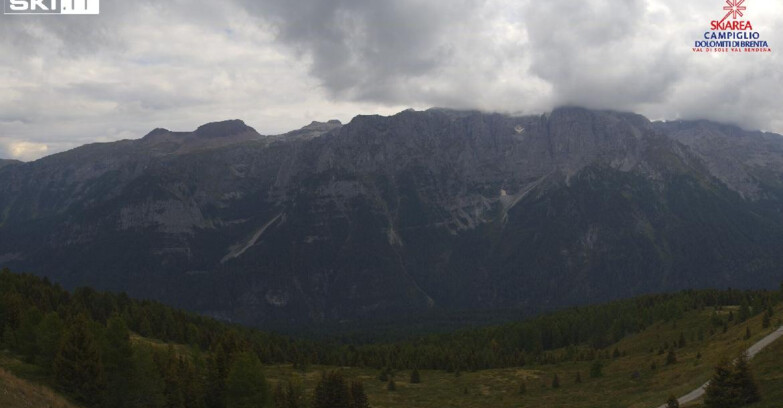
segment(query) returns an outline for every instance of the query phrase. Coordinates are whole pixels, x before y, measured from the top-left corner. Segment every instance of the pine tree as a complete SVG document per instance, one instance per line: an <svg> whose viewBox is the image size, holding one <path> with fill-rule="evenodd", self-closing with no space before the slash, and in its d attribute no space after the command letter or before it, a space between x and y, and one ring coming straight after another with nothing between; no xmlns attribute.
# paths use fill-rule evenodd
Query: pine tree
<svg viewBox="0 0 783 408"><path fill-rule="evenodd" d="M226 383L225 383L229 368L228 354L222 346L216 346L214 351L207 360L207 373L206 380L207 386L206 399L206 403L209 408L225 408Z"/></svg>
<svg viewBox="0 0 783 408"><path fill-rule="evenodd" d="M350 401L349 390L341 373L337 371L332 371L324 374L315 389L313 399L313 408L324 408L347 407Z"/></svg>
<svg viewBox="0 0 783 408"><path fill-rule="evenodd" d="M673 348L671 350L670 348L666 358L666 365L671 365L677 363L677 359L676 354Z"/></svg>
<svg viewBox="0 0 783 408"><path fill-rule="evenodd" d="M554 374L551 385L553 389L556 389L560 387L560 383L559 378L557 374Z"/></svg>
<svg viewBox="0 0 783 408"><path fill-rule="evenodd" d="M735 392L732 382L733 371L728 361L724 360L715 367L715 371L705 392L704 404L706 408L734 408L739 407L738 402L738 397Z"/></svg>
<svg viewBox="0 0 783 408"><path fill-rule="evenodd" d="M770 311L766 311L763 316L762 323L762 328L764 328L765 329L770 327L771 323L771 314L768 312Z"/></svg>
<svg viewBox="0 0 783 408"><path fill-rule="evenodd" d="M64 324L56 312L49 312L43 319L36 328L36 337L38 353L35 359L36 365L51 371L53 362L57 354L62 337L65 330Z"/></svg>
<svg viewBox="0 0 783 408"><path fill-rule="evenodd" d="M686 340L683 332L681 332L680 335L678 342L678 347L681 348L685 347L686 345Z"/></svg>
<svg viewBox="0 0 783 408"><path fill-rule="evenodd" d="M125 406L134 407L140 407L159 408L164 406L165 400L164 394L165 388L165 383L153 358L153 352L149 347L143 346L137 346L133 351L131 366L132 365L131 375L128 386L128 393L123 396L126 402Z"/></svg>
<svg viewBox="0 0 783 408"><path fill-rule="evenodd" d="M745 334L744 339L747 340L751 338L751 332L749 327L746 327L746 331Z"/></svg>
<svg viewBox="0 0 783 408"><path fill-rule="evenodd" d="M39 354L37 339L36 340L37 328L43 317L42 312L37 307L33 307L22 313L20 325L16 332L16 349L23 355L26 362L30 363L34 362L35 358Z"/></svg>
<svg viewBox="0 0 783 408"><path fill-rule="evenodd" d="M419 384L421 381L419 371L416 369L414 369L411 374L410 381L411 384Z"/></svg>
<svg viewBox="0 0 783 408"><path fill-rule="evenodd" d="M603 376L602 370L603 366L600 360L596 359L591 366L590 373L590 377L593 378L598 378Z"/></svg>
<svg viewBox="0 0 783 408"><path fill-rule="evenodd" d="M348 408L368 408L370 407L367 396L364 390L363 385L360 381L352 381L350 387L349 395L350 394L349 404Z"/></svg>
<svg viewBox="0 0 783 408"><path fill-rule="evenodd" d="M393 378L389 380L389 381L387 384L387 390L390 391L396 391L396 383L395 383Z"/></svg>
<svg viewBox="0 0 783 408"><path fill-rule="evenodd" d="M578 370L575 377L575 383L577 384L581 384L582 382L581 374Z"/></svg>
<svg viewBox="0 0 783 408"><path fill-rule="evenodd" d="M738 323L741 323L745 321L751 316L751 312L749 304L747 300L748 299L744 299L741 305L738 313L738 317L737 319Z"/></svg>
<svg viewBox="0 0 783 408"><path fill-rule="evenodd" d="M733 379L734 384L737 388L740 398L739 402L744 405L759 401L760 397L758 389L751 371L748 355L746 353L742 353L734 362L733 371Z"/></svg>
<svg viewBox="0 0 783 408"><path fill-rule="evenodd" d="M276 387L273 397L274 407L277 408L299 408L304 406L302 399L301 389L290 381L284 386L279 382Z"/></svg>
<svg viewBox="0 0 783 408"><path fill-rule="evenodd" d="M91 405L97 402L104 384L103 368L99 348L95 338L88 325L88 321L85 315L80 314L69 323L57 355L53 363L53 369L56 381L64 391L73 395L76 400Z"/></svg>
<svg viewBox="0 0 783 408"><path fill-rule="evenodd" d="M132 358L133 352L130 341L130 333L123 319L117 316L108 319L102 356L106 385L103 401L105 406L120 408L128 406L127 401L128 387L130 383L133 369Z"/></svg>
<svg viewBox="0 0 783 408"><path fill-rule="evenodd" d="M272 394L272 400L274 408L287 408L287 398L285 389L283 386L282 382L278 382L275 387Z"/></svg>
<svg viewBox="0 0 783 408"><path fill-rule="evenodd" d="M521 395L523 395L527 393L527 389L525 380L523 378L520 382L518 392Z"/></svg>
<svg viewBox="0 0 783 408"><path fill-rule="evenodd" d="M743 406L760 400L760 396L750 368L747 354L743 353L736 360L732 365L725 360L715 367L715 372L706 390L704 403L706 408L734 408Z"/></svg>
<svg viewBox="0 0 783 408"><path fill-rule="evenodd" d="M237 355L232 364L226 379L226 408L258 408L267 406L270 398L270 394L269 387L263 374L263 368L257 356L253 353L245 352Z"/></svg>
<svg viewBox="0 0 783 408"><path fill-rule="evenodd" d="M671 395L667 400L666 407L669 408L679 408L680 406L678 400L675 396Z"/></svg>

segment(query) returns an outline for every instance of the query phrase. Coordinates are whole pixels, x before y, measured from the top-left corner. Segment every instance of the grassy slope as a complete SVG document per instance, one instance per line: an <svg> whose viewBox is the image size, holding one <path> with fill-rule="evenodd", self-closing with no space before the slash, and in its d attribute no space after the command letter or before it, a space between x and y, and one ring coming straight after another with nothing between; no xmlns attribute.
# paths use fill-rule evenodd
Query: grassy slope
<svg viewBox="0 0 783 408"><path fill-rule="evenodd" d="M386 391L386 384L377 380L378 371L373 369L341 368L347 376L362 379L373 408L408 407L412 408L485 407L499 408L508 407L599 407L603 408L622 407L640 408L660 405L669 394L681 395L704 383L711 375L713 366L724 356L733 356L774 329L761 330L761 316L732 327L724 334L720 327L714 328L709 323L711 308L700 312L692 312L677 322L659 324L641 333L625 338L615 346L627 355L605 362L604 377L596 379L589 378L590 362L582 362L469 372L464 372L459 376L441 371L421 370L422 384L408 384L409 371L398 372L395 377L397 392ZM38 382L46 380L40 370L0 352L0 407L8 408L45 406L69 408L75 406ZM752 363L764 400L752 408L777 407L783 398L783 341L778 341L758 355ZM288 365L267 367L267 376L273 383L280 380L294 380L302 385L310 395L322 371L335 367L311 367L304 373ZM665 355L659 355L658 350L664 342L674 343L683 332L688 344L677 352L678 364L665 366ZM558 390L550 387L553 374L559 375L561 386ZM519 396L519 383L524 379L528 393ZM163 343L134 336L134 342L145 341L165 347ZM751 328L752 336L750 340L743 339L746 326ZM783 314L783 307L778 307L772 326ZM577 371L581 374L583 384L573 382ZM704 334L704 341L697 341L700 329ZM650 369L653 362L657 363L657 370ZM702 359L695 358L699 351ZM716 332L710 337L710 329Z"/></svg>
<svg viewBox="0 0 783 408"><path fill-rule="evenodd" d="M398 372L395 378L397 391L386 391L386 384L376 380L378 370L344 368L345 375L363 379L372 406L376 408L408 407L413 408L484 407L571 407L632 408L655 407L663 403L669 394L682 395L699 386L708 380L716 363L725 356L734 356L774 329L761 330L761 315L739 325L733 326L724 334L720 327L713 328L710 323L711 308L700 312L692 312L676 323L661 323L641 333L623 339L616 346L628 355L606 362L603 378L589 379L590 362L584 362L537 366L527 366L522 369L502 369L463 373L458 378L452 373L422 370L422 384L408 384L409 371ZM783 340L758 356L756 374L766 401L780 400L782 392L774 387L783 384ZM312 367L304 374L288 366L275 366L267 368L267 375L271 380L292 379L302 383L308 394L312 391L321 371L331 367ZM677 351L678 363L670 366L665 365L665 355L659 355L658 350L664 342L674 343L683 332L688 344ZM558 390L550 387L554 373L559 375L561 386ZM527 395L519 395L518 390L522 378L526 381ZM744 340L745 328L750 327L753 336L748 340ZM773 323L783 314L783 308L778 307ZM576 372L580 372L583 383L575 384ZM700 328L704 334L704 341L697 341ZM654 361L658 369L650 369ZM715 334L710 336L710 329L715 329ZM695 358L700 351L702 359Z"/></svg>
<svg viewBox="0 0 783 408"><path fill-rule="evenodd" d="M76 408L76 406L67 401L67 400L47 387L28 380L21 379L5 369L0 368L0 407L7 408L38 408L42 407L57 408ZM8 360L4 360L3 363L8 363Z"/></svg>

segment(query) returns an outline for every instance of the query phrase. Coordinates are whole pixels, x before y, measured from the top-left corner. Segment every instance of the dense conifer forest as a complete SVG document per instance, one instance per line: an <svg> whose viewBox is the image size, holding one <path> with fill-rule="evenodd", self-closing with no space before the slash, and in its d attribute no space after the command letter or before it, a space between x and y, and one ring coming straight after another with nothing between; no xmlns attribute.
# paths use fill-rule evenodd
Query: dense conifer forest
<svg viewBox="0 0 783 408"><path fill-rule="evenodd" d="M704 290L645 296L601 305L577 307L510 324L463 330L447 334L419 335L394 343L346 344L336 341L301 340L234 325L164 306L155 302L134 300L125 295L80 288L71 293L45 279L4 269L0 274L0 325L2 330L1 346L30 364L40 367L56 389L84 406L139 407L215 407L265 406L296 407L305 399L293 384L279 384L272 388L265 379L263 365L289 363L301 369L311 365L375 368L383 374L395 370L415 370L410 383L420 382L418 368L454 372L575 361L595 362L589 376L601 376L601 359L618 358L623 351L608 347L622 338L662 321L673 321L689 311L739 304L735 314L712 314L712 331L724 331L727 324L741 322L763 312L768 326L773 306L782 299L779 291ZM362 384L336 372L325 372L313 396L307 396L317 406L333 406L324 400L334 397L351 407L367 406ZM666 359L676 363L675 346L683 347L686 337L674 341ZM551 379L559 386L560 378Z"/></svg>

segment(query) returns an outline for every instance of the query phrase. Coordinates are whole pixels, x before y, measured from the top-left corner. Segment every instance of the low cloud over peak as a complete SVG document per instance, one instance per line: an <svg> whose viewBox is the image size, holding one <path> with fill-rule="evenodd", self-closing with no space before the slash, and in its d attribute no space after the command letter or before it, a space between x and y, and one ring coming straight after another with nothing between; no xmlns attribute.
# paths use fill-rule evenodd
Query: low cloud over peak
<svg viewBox="0 0 783 408"><path fill-rule="evenodd" d="M673 0L574 1L446 0L415 1L341 0L230 0L223 2L138 0L131 2L103 2L100 16L0 16L0 156L30 159L85 143L140 136L152 127L189 128L224 117L241 117L262 133L277 133L331 117L346 121L358 113L393 113L408 107L440 106L520 113L541 113L561 104L639 112L653 119L708 119L782 133L783 123L776 103L783 90L783 66L777 49L783 44L783 4L760 0L748 1L746 17L771 45L773 53L702 55L690 49L709 27L709 21L723 16L720 0L697 0L686 4Z"/></svg>

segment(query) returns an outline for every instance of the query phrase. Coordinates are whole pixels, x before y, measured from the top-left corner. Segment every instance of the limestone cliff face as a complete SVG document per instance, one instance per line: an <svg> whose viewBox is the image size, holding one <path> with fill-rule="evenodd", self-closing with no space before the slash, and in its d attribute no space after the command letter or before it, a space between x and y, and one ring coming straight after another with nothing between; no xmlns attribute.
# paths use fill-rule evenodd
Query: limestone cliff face
<svg viewBox="0 0 783 408"><path fill-rule="evenodd" d="M191 133L157 129L141 139L86 146L29 163L0 166L0 264L52 277L68 286L87 285L130 292L219 317L253 324L351 320L429 311L498 308L540 309L609 299L646 292L705 286L760 286L780 282L783 224L780 216L783 164L781 137L701 122L653 123L635 114L564 108L542 116L511 117L506 115L436 109L420 112L406 111L390 117L360 116L345 125L333 120L277 136L261 136L239 120L208 124Z"/></svg>

